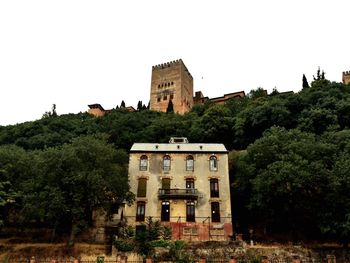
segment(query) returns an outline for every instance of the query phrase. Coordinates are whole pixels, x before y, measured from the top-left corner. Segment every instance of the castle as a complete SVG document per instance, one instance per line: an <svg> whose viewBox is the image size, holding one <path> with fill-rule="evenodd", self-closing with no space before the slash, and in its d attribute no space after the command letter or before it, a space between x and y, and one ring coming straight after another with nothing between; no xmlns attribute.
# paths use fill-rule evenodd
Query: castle
<svg viewBox="0 0 350 263"><path fill-rule="evenodd" d="M193 85L193 77L181 59L153 66L152 71L150 95L150 110L157 111L166 112L170 102L171 101L173 105L173 109L175 113L183 114L191 110L194 105L201 105L207 102L211 102L215 104L223 104L227 101L233 98L240 98L245 97L245 92L243 91L225 94L220 97L211 98L205 97L201 91L196 91L194 96ZM101 105L96 103L97 104L90 104L88 112L94 116L98 117L103 116L111 110L105 110ZM350 71L346 71L342 73L342 82L345 84L350 84ZM137 111L131 106L125 108L131 112Z"/></svg>
<svg viewBox="0 0 350 263"><path fill-rule="evenodd" d="M182 114L188 112L192 107L194 102L193 99L193 78L185 65L181 59L174 61L158 65L152 67L151 89L150 98L150 110L166 112L170 100L172 101L174 110L174 112Z"/></svg>
<svg viewBox="0 0 350 263"><path fill-rule="evenodd" d="M157 111L166 112L170 101L173 103L173 108L175 113L183 114L191 110L194 105L201 105L209 101L218 104L222 104L232 98L245 96L245 92L242 91L226 94L220 97L212 98L205 97L201 91L196 91L194 97L193 86L193 77L181 59L153 66L152 71L150 95L150 110ZM89 107L88 113L94 116L99 117L103 116L111 110L105 110L100 104L96 103L88 105ZM130 106L125 108L132 113L135 109Z"/></svg>

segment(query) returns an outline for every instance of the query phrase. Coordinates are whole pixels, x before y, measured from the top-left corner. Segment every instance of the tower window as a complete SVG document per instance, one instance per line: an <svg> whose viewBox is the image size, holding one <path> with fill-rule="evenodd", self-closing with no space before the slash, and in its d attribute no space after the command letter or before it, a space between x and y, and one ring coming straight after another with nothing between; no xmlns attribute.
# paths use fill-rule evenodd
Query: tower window
<svg viewBox="0 0 350 263"><path fill-rule="evenodd" d="M163 100L167 100L167 96L165 96L164 95Z"/></svg>
<svg viewBox="0 0 350 263"><path fill-rule="evenodd" d="M171 101L174 97L174 95L172 93L170 96Z"/></svg>
<svg viewBox="0 0 350 263"><path fill-rule="evenodd" d="M160 102L161 100L161 98L159 96L157 99L157 102Z"/></svg>

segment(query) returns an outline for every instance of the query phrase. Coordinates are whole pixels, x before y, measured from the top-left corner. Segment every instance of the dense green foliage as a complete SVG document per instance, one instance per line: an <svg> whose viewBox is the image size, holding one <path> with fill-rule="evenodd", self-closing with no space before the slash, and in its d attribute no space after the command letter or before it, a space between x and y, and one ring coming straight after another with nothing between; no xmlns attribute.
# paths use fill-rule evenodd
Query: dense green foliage
<svg viewBox="0 0 350 263"><path fill-rule="evenodd" d="M187 136L190 142L224 143L231 152L230 176L231 174L233 214L237 230L243 232L251 228L258 232L272 236L278 233L297 239L335 239L346 244L350 237L350 107L350 86L328 81L320 70L309 87L305 77L303 81L304 89L297 93L280 93L276 90L269 95L261 88L250 92L245 98L235 98L222 105L207 104L193 107L192 111L184 115L151 112L139 101L138 112L129 112L123 108L118 108L98 119L85 113L61 115L47 113L39 120L0 128L0 208L2 212L1 219L6 226L14 216L20 222L42 222L54 228L62 225L70 225L72 232L88 223L92 209L97 206L110 206L112 201L119 202L123 199L133 199L128 194L126 171L128 158L126 153L134 142L167 142L171 136Z"/></svg>
<svg viewBox="0 0 350 263"><path fill-rule="evenodd" d="M48 148L43 150L27 151L13 145L0 146L0 161L1 169L0 198L7 197L6 201L1 203L3 219L9 224L18 223L40 223L53 229L53 238L58 228L69 228L71 234L70 241L73 242L75 234L88 225L91 221L91 215L94 209L102 207L107 209L126 200L132 201L133 196L128 192L127 169L126 163L128 159L127 153L123 150L116 150L102 138L96 138L92 136L76 137L71 142L58 147Z"/></svg>

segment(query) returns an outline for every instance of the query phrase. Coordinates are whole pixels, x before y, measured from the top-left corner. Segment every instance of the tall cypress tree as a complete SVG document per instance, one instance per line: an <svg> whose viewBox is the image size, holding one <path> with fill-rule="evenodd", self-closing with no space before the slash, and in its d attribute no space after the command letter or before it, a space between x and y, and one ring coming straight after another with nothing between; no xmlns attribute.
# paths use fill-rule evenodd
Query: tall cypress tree
<svg viewBox="0 0 350 263"><path fill-rule="evenodd" d="M137 109L138 111L142 111L143 107L142 109L142 101L138 101Z"/></svg>
<svg viewBox="0 0 350 263"><path fill-rule="evenodd" d="M302 79L302 88L305 89L310 87L306 77L304 73Z"/></svg>
<svg viewBox="0 0 350 263"><path fill-rule="evenodd" d="M120 108L125 108L125 103L123 99L120 106Z"/></svg>

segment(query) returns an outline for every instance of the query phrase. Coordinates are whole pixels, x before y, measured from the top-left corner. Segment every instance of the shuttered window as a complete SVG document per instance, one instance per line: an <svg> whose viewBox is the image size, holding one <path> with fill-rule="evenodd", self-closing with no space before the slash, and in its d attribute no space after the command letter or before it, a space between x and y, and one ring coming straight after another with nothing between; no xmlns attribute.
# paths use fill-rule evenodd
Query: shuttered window
<svg viewBox="0 0 350 263"><path fill-rule="evenodd" d="M147 179L145 178L140 178L138 181L137 197L146 197L147 185Z"/></svg>

